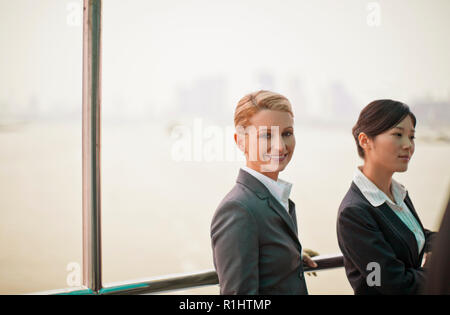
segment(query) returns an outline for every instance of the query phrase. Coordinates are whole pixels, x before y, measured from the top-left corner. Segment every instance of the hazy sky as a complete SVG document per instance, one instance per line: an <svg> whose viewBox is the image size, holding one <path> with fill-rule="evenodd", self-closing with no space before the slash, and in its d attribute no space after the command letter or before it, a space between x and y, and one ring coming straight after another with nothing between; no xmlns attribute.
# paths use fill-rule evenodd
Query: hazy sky
<svg viewBox="0 0 450 315"><path fill-rule="evenodd" d="M278 1L256 0L177 0L163 1L135 0L103 0L103 102L105 111L122 106L138 112L151 104L157 112L174 105L177 88L188 88L197 80L212 77L226 78L229 93L226 103L233 107L238 99L246 93L261 87L257 79L259 74L268 73L274 77L274 90L288 94L289 82L296 78L301 82L304 95L312 112L320 113L325 110L326 95L330 84L340 82L362 107L375 98L393 98L407 102L425 96L440 100L450 98L450 0L395 0L373 1L351 0ZM0 105L7 103L19 107L34 98L42 109L58 106L78 106L81 100L82 26L76 23L82 0L0 0Z"/></svg>

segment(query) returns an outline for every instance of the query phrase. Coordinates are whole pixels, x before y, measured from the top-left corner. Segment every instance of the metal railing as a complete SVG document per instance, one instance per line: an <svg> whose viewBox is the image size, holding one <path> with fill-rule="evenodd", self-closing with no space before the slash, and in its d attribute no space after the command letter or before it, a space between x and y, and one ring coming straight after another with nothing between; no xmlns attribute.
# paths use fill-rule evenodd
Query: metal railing
<svg viewBox="0 0 450 315"><path fill-rule="evenodd" d="M143 279L118 283L110 284L96 291L84 286L72 288L32 293L36 295L127 295L150 294L156 294L166 292L173 292L173 291L190 289L207 286L219 285L217 274L214 269L201 272L175 275L153 278ZM318 256L311 258L317 263L318 267L314 268L304 266L304 272L313 272L333 269L343 267L343 257L340 253L336 255Z"/></svg>
<svg viewBox="0 0 450 315"><path fill-rule="evenodd" d="M166 292L183 289L194 288L204 286L215 285L219 284L217 273L213 270L210 271L181 275L168 278L154 279L150 279L131 283L124 283L111 286L100 290L99 294L129 295L130 294L148 294ZM314 268L306 267L304 268L305 272L319 271L343 267L343 257L340 255L328 256L317 256L312 259L317 263L318 267Z"/></svg>

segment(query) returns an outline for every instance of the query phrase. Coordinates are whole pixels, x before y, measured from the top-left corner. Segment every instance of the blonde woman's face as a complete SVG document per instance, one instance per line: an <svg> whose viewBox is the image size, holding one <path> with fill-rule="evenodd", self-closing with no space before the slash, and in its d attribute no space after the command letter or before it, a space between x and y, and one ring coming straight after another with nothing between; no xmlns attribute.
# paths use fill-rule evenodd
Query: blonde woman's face
<svg viewBox="0 0 450 315"><path fill-rule="evenodd" d="M262 110L251 117L249 126L243 132L244 136L239 137L238 145L245 154L247 162L247 166L259 172L264 173L270 177L270 173L276 174L276 178L279 172L283 170L291 160L295 147L295 139L293 125L293 118L290 113L286 112L270 110Z"/></svg>

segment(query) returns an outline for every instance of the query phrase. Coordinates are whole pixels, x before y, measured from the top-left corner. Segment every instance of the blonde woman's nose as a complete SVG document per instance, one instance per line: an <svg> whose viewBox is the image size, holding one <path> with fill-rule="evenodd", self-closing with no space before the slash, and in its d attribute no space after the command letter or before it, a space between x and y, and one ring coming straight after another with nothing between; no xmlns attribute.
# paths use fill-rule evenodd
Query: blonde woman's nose
<svg viewBox="0 0 450 315"><path fill-rule="evenodd" d="M276 152L280 153L284 153L286 148L286 144L281 135L274 137L271 144L272 144L271 149L272 153Z"/></svg>

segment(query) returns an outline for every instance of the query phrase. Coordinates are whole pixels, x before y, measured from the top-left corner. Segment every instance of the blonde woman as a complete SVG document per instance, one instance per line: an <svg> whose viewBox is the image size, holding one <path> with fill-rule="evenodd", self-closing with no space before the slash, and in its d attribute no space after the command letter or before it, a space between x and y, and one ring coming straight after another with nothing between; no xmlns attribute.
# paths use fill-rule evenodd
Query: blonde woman
<svg viewBox="0 0 450 315"><path fill-rule="evenodd" d="M285 169L292 157L295 148L294 125L292 108L288 99L280 94L268 91L259 91L242 97L236 108L234 120L236 129L235 142L246 157L246 166L241 168L235 185L222 201L215 212L211 226L211 236L214 264L218 274L221 294L308 294L304 277L303 262L312 267L317 266L306 253L302 255L302 247L298 238L295 205L289 198L292 184L278 178L279 173Z"/></svg>

